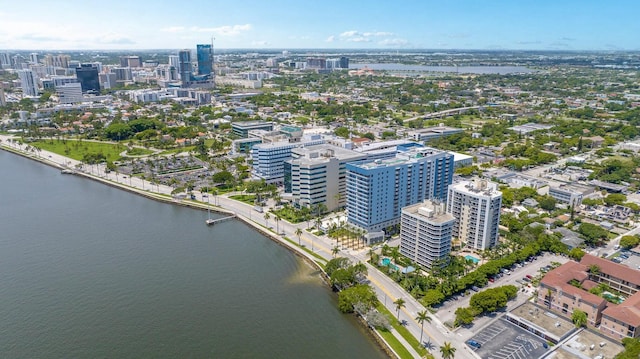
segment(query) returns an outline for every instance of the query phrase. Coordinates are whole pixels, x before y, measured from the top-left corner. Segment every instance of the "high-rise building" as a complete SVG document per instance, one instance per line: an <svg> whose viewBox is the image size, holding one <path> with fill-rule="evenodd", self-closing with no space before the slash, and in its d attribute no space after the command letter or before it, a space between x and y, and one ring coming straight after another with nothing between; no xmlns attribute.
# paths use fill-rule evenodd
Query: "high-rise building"
<svg viewBox="0 0 640 359"><path fill-rule="evenodd" d="M213 56L212 45L208 44L197 44L197 59L198 69L197 73L200 75L211 75L213 68Z"/></svg>
<svg viewBox="0 0 640 359"><path fill-rule="evenodd" d="M111 72L115 74L116 76L116 81L124 82L133 80L132 79L132 73L130 68L126 67L116 67L111 69Z"/></svg>
<svg viewBox="0 0 640 359"><path fill-rule="evenodd" d="M81 85L83 93L90 93L99 94L100 90L100 83L98 73L98 69L95 65L91 64L82 64L76 68L76 76Z"/></svg>
<svg viewBox="0 0 640 359"><path fill-rule="evenodd" d="M4 89L0 88L0 107L5 106L6 104L6 100L5 96Z"/></svg>
<svg viewBox="0 0 640 359"><path fill-rule="evenodd" d="M169 55L168 58L168 64L176 68L176 70L179 70L179 56L175 55Z"/></svg>
<svg viewBox="0 0 640 359"><path fill-rule="evenodd" d="M21 84L22 91L24 96L38 96L37 83L37 79L32 70L28 69L24 69L17 71Z"/></svg>
<svg viewBox="0 0 640 359"><path fill-rule="evenodd" d="M31 53L29 56L30 62L34 64L38 64L39 62L39 54L37 53Z"/></svg>
<svg viewBox="0 0 640 359"><path fill-rule="evenodd" d="M268 183L283 183L284 179L284 165L285 161L292 159L292 149L298 147L315 145L324 143L324 140L318 137L312 137L310 138L304 138L299 142L283 142L265 143L254 145L251 150L251 156L253 160L253 165L252 174L254 178L263 179Z"/></svg>
<svg viewBox="0 0 640 359"><path fill-rule="evenodd" d="M484 250L495 246L498 242L500 214L502 199L502 194L495 183L484 180L464 181L449 186L447 201L447 212L452 214L457 219L453 229L453 235L472 249Z"/></svg>
<svg viewBox="0 0 640 359"><path fill-rule="evenodd" d="M48 54L44 58L45 65L50 66L62 68L69 68L70 55L52 55Z"/></svg>
<svg viewBox="0 0 640 359"><path fill-rule="evenodd" d="M349 58L343 56L341 57L340 58L340 68L345 69L349 69Z"/></svg>
<svg viewBox="0 0 640 359"><path fill-rule="evenodd" d="M78 103L82 102L83 98L82 93L82 88L81 84L76 82L77 83L69 83L55 87L60 103L65 104L71 104Z"/></svg>
<svg viewBox="0 0 640 359"><path fill-rule="evenodd" d="M120 66L123 67L128 67L133 68L142 67L142 61L140 56L121 56L120 59Z"/></svg>
<svg viewBox="0 0 640 359"><path fill-rule="evenodd" d="M455 222L453 215L446 213L445 208L443 203L438 203L426 200L424 203L419 203L402 209L400 235L401 242L400 247L400 253L409 258L416 263L423 267L431 269L436 261L441 264L445 264L448 260L448 256L451 249L452 230Z"/></svg>
<svg viewBox="0 0 640 359"><path fill-rule="evenodd" d="M10 53L5 53L7 52L3 53L0 53L0 68L10 68L12 63Z"/></svg>
<svg viewBox="0 0 640 359"><path fill-rule="evenodd" d="M12 59L13 68L17 70L19 70L24 69L26 64L25 58L21 55L17 54L19 55L14 55Z"/></svg>
<svg viewBox="0 0 640 359"><path fill-rule="evenodd" d="M369 232L377 232L400 223L401 213L401 208L429 199L441 201L445 200L448 186L452 181L454 169L454 158L450 153L427 147L412 147L405 151L401 151L391 158L347 164L347 202L348 222Z"/></svg>
<svg viewBox="0 0 640 359"><path fill-rule="evenodd" d="M300 207L312 207L318 204L324 204L329 212L344 206L346 202L346 163L366 159L366 155L358 152L327 144L321 144L312 146L292 148L292 159L284 162L284 192L290 194L293 203Z"/></svg>
<svg viewBox="0 0 640 359"><path fill-rule="evenodd" d="M178 66L181 82L182 80L182 87L188 87L191 81L192 77L192 72L191 51L186 49L178 51L179 64L179 68Z"/></svg>

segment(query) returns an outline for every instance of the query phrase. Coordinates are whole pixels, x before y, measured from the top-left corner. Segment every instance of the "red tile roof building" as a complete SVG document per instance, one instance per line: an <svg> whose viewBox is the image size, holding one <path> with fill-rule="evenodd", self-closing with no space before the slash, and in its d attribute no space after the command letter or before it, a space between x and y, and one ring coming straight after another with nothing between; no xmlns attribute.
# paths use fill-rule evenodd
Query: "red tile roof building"
<svg viewBox="0 0 640 359"><path fill-rule="evenodd" d="M538 291L538 302L543 304L549 309L570 317L575 309L579 309L587 314L588 325L598 328L601 333L614 339L620 340L626 337L640 337L640 272L623 265L615 263L605 259L586 254L579 263L572 261L568 262L546 274L540 283L540 287ZM591 294L588 290L601 284L606 284L613 290L618 292L626 299L619 304L614 304L595 294Z"/></svg>

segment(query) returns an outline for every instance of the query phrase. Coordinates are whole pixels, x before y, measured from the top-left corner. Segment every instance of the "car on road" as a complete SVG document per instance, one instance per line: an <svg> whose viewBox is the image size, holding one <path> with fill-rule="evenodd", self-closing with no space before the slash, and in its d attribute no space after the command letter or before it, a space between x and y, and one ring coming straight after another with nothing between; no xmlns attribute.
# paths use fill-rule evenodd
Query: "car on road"
<svg viewBox="0 0 640 359"><path fill-rule="evenodd" d="M481 347L481 344L476 341L472 339L471 339L467 341L466 344L473 348L478 349L482 348Z"/></svg>

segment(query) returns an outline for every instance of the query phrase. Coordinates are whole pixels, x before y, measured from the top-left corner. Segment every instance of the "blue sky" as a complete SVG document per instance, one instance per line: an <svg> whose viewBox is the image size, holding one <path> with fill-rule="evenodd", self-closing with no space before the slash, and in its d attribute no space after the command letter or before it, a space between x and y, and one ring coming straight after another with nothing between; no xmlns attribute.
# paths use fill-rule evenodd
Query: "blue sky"
<svg viewBox="0 0 640 359"><path fill-rule="evenodd" d="M398 0L394 1L356 0L226 0L174 0L170 1L122 0L97 1L93 0L50 0L12 1L5 0L0 7L0 49L158 49L193 48L198 43L208 43L213 36L216 48L248 48L407 49L512 49L535 50L640 50L640 0L441 0Z"/></svg>

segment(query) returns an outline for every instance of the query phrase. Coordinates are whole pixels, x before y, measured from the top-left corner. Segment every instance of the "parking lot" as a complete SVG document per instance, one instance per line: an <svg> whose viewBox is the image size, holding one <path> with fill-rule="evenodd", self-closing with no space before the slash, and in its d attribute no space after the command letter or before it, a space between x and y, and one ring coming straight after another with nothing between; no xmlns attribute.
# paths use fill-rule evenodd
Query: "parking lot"
<svg viewBox="0 0 640 359"><path fill-rule="evenodd" d="M482 346L478 349L469 346L469 349L475 351L482 359L520 359L539 358L549 349L544 347L544 340L502 319L492 323L471 338Z"/></svg>
<svg viewBox="0 0 640 359"><path fill-rule="evenodd" d="M615 254L618 254L612 258L613 261L627 266L631 268L636 270L640 269L640 256L635 255L628 251L621 251Z"/></svg>
<svg viewBox="0 0 640 359"><path fill-rule="evenodd" d="M522 280L528 275L535 277L540 275L540 269L555 262L560 263L564 263L570 260L566 257L550 254L536 257L537 259L520 267L516 266L514 269L510 270L510 274L505 274L500 277L494 279L494 282L489 282L487 286L479 289L482 290L497 286L514 285L520 288L524 288L524 291L519 291L517 300L508 302L509 307L513 306L529 297L535 289L530 283ZM455 309L459 307L464 307L469 305L470 296L475 293L471 291L467 295L448 300L438 308L437 316L443 322L452 322L455 318ZM491 318L485 317L481 317L476 319L474 327L483 325Z"/></svg>

